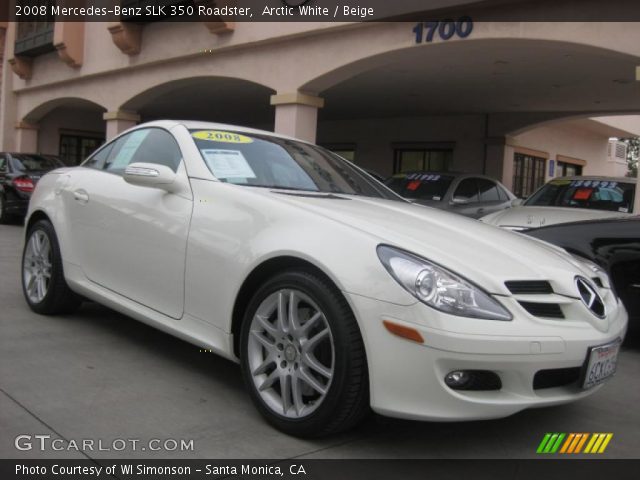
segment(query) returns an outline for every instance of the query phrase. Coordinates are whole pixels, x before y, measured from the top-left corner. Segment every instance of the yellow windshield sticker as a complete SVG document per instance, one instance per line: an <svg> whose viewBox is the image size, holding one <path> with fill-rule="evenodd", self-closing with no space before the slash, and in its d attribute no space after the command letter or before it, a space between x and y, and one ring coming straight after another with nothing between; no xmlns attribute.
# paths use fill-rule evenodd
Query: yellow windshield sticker
<svg viewBox="0 0 640 480"><path fill-rule="evenodd" d="M191 133L192 137L203 140L206 140L224 143L243 144L251 143L254 141L249 137L231 132L220 131L210 130L202 130Z"/></svg>
<svg viewBox="0 0 640 480"><path fill-rule="evenodd" d="M571 181L569 180L552 180L550 183L554 185L567 185L571 183Z"/></svg>

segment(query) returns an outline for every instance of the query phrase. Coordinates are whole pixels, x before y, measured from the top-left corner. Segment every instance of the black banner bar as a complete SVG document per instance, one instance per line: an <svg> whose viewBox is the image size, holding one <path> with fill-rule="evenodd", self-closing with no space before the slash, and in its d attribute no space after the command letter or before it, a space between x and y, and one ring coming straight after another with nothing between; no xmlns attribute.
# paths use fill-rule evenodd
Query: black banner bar
<svg viewBox="0 0 640 480"><path fill-rule="evenodd" d="M640 21L640 2L635 0L502 0L1 0L0 5L0 21L90 21L103 22L126 21L140 23L163 21L196 22L217 20L239 22L365 22L388 21L425 22L452 19L462 16L472 16L474 21L601 22L631 22Z"/></svg>
<svg viewBox="0 0 640 480"><path fill-rule="evenodd" d="M0 479L5 480L138 480L146 479L159 480L249 479L261 480L414 480L449 479L453 480L478 479L507 480L567 480L572 478L629 480L637 478L640 460L567 459L487 460L453 459L441 460L229 460L109 460L105 459L67 460L0 460Z"/></svg>

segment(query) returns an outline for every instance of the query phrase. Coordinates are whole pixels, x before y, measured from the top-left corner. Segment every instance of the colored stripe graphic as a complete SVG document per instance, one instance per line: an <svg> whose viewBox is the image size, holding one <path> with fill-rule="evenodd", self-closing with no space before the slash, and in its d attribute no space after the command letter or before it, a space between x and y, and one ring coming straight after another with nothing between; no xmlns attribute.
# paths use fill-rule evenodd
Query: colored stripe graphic
<svg viewBox="0 0 640 480"><path fill-rule="evenodd" d="M556 453L566 435L565 433L547 433L539 445L537 451L537 453L551 454Z"/></svg>
<svg viewBox="0 0 640 480"><path fill-rule="evenodd" d="M567 434L563 433L546 433L543 438L536 451L538 454L553 454L557 453L564 454L577 454L581 453L590 454L599 454L604 453L613 436L613 433L571 433Z"/></svg>

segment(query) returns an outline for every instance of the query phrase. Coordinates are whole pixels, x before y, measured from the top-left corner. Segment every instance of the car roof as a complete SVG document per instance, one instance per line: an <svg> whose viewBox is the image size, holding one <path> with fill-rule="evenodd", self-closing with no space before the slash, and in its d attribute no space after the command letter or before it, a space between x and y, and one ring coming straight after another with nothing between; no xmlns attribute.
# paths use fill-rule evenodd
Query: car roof
<svg viewBox="0 0 640 480"><path fill-rule="evenodd" d="M137 125L135 128L153 127L154 126L170 129L176 126L181 125L188 129L194 129L203 130L207 129L216 130L229 130L237 132L252 134L265 135L278 138L298 141L301 142L310 144L312 143L289 136L269 131L242 126L221 123L185 120L156 120Z"/></svg>
<svg viewBox="0 0 640 480"><path fill-rule="evenodd" d="M579 180L590 180L611 181L615 181L623 183L637 183L637 179L633 177L621 177L599 176L590 176L586 175L584 176L576 176L556 177L550 180L550 182L557 180L572 180L570 181Z"/></svg>

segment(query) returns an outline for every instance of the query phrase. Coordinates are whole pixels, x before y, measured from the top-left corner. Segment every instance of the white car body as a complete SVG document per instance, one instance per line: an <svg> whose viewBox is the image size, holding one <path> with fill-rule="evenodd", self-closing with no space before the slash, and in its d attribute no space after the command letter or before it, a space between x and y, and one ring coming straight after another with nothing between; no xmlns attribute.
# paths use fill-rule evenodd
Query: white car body
<svg viewBox="0 0 640 480"><path fill-rule="evenodd" d="M555 207L531 206L516 206L504 210L487 215L479 219L481 222L516 231L562 223L576 222L581 221L613 218L632 215L630 214L610 211L586 209Z"/></svg>
<svg viewBox="0 0 640 480"><path fill-rule="evenodd" d="M65 278L72 291L225 357L236 361L234 313L243 285L260 266L286 257L309 263L329 277L347 301L356 318L366 351L371 407L381 414L410 419L433 420L487 419L507 416L526 408L560 404L586 397L601 387L582 389L576 384L534 390L534 375L540 370L582 367L589 348L621 340L626 333L627 313L603 277L604 288L597 288L608 311L603 319L594 315L580 299L575 277L594 278L594 272L559 249L539 241L449 213L404 202L345 195L328 196L241 186L220 182L206 166L187 129L224 129L249 135L256 130L199 122L158 121L135 128L154 126L171 132L183 153L173 192L127 184L121 176L82 167L60 169L44 176L34 192L28 212L28 225L46 215L54 227L59 241ZM375 251L380 244L394 246L437 263L480 286L512 315L512 321L485 320L445 314L420 302L388 273ZM450 389L443 380L447 372L464 369L497 371L503 387L494 391L466 391ZM549 281L553 294L511 294L505 281ZM555 303L561 306L565 319L532 316L519 302ZM425 341L419 343L391 334L382 321L391 321L419 332Z"/></svg>
<svg viewBox="0 0 640 480"><path fill-rule="evenodd" d="M603 210L592 208L581 208L554 206L524 205L517 206L489 214L480 218L481 222L516 231L562 223L622 217L633 215L633 201L629 208L623 211ZM626 178L595 176L575 176L573 177L561 177L551 180L531 196L528 201L549 184L557 182L586 182L590 183L601 182L622 182L628 184L635 185L637 181L635 178Z"/></svg>

